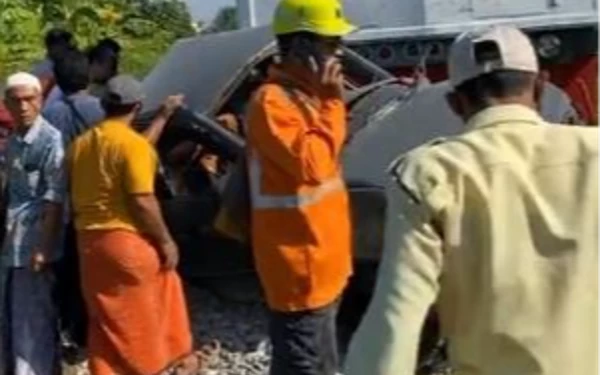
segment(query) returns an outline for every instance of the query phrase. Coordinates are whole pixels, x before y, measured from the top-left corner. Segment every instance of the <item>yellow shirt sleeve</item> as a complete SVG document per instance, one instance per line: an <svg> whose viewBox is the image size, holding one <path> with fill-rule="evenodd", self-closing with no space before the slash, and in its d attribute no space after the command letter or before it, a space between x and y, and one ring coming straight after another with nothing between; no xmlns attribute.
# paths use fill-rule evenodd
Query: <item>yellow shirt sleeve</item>
<svg viewBox="0 0 600 375"><path fill-rule="evenodd" d="M150 194L154 193L154 185L158 162L155 150L144 138L138 138L126 143L122 151L122 162L125 188L127 193L132 194Z"/></svg>

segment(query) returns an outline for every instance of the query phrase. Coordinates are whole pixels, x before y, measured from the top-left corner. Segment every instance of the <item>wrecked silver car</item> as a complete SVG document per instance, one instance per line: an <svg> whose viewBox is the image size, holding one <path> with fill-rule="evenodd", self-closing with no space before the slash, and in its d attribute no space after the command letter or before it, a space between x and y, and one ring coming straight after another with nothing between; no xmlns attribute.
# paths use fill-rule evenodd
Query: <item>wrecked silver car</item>
<svg viewBox="0 0 600 375"><path fill-rule="evenodd" d="M269 28L257 28L182 40L176 43L143 82L148 96L144 103L144 115L140 120L141 127L167 95L185 94L187 107L173 118L157 146L163 165L159 190L167 222L182 252L180 271L188 280L225 278L254 272L251 251L243 244L218 234L212 227L220 205L220 193L229 170L244 147L244 110L253 92L265 79L267 70L277 52ZM385 169L398 155L437 137L451 135L461 130L461 122L445 104L445 95L450 87L446 82L430 84L425 77L417 74L408 81L401 80L347 48L343 62L346 76L346 100L349 116L349 134L344 151L343 164L346 182L351 197L355 272L342 306L340 317L344 324L341 330L342 341L347 340L361 318L370 296L382 247L386 200L384 192ZM424 354L438 346L434 323L424 334ZM548 95L555 93L555 88L548 83Z"/></svg>

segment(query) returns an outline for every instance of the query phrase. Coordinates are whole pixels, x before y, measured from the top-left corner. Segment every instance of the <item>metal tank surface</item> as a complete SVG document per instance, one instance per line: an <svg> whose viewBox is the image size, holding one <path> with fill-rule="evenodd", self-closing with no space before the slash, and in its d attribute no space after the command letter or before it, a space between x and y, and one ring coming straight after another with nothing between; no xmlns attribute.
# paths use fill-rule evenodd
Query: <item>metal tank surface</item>
<svg viewBox="0 0 600 375"><path fill-rule="evenodd" d="M267 49L272 40L269 28L258 28L183 39L176 42L143 81L143 85L147 96L144 102L144 107L149 110L156 109L165 97L175 92L185 94L187 108L203 113L214 109L215 102L240 74L242 75L253 59L260 58L262 50Z"/></svg>

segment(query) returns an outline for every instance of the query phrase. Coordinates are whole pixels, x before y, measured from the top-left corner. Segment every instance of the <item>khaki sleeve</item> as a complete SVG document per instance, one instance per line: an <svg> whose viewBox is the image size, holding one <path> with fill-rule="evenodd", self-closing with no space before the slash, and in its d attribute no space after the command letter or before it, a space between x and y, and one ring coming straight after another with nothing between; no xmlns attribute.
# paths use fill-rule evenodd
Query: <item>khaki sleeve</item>
<svg viewBox="0 0 600 375"><path fill-rule="evenodd" d="M154 194L154 188L155 176L157 171L158 161L155 150L145 139L142 138L136 139L126 143L121 152L122 158L122 169L124 185L127 193L132 194Z"/></svg>
<svg viewBox="0 0 600 375"><path fill-rule="evenodd" d="M317 184L331 177L339 168L339 158L346 134L346 121L345 110L343 102L328 102L324 104L319 117L309 122L307 116L286 95L283 90L273 86L262 90L255 97L249 106L248 115L248 138L250 144L260 155L279 165L281 169L301 182Z"/></svg>
<svg viewBox="0 0 600 375"><path fill-rule="evenodd" d="M439 279L443 265L442 240L431 224L431 216L426 208L415 201L414 196L398 182L392 179L387 186L388 204L383 256L380 265L375 292L366 314L351 343L345 366L344 375L415 375L419 341L422 327L430 306L435 301L439 291Z"/></svg>

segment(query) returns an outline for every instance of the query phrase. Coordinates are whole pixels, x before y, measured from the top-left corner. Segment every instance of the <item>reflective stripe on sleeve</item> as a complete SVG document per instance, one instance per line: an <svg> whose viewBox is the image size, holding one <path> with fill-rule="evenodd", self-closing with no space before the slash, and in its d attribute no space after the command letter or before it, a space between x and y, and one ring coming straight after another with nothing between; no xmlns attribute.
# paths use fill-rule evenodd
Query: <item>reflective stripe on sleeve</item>
<svg viewBox="0 0 600 375"><path fill-rule="evenodd" d="M338 177L325 181L307 192L293 195L269 195L260 193L261 188L262 168L259 161L256 157L249 157L249 164L248 162L251 200L253 209L278 209L276 208L289 209L298 208L312 205L317 203L329 194L338 191L343 190L345 185L343 180Z"/></svg>

